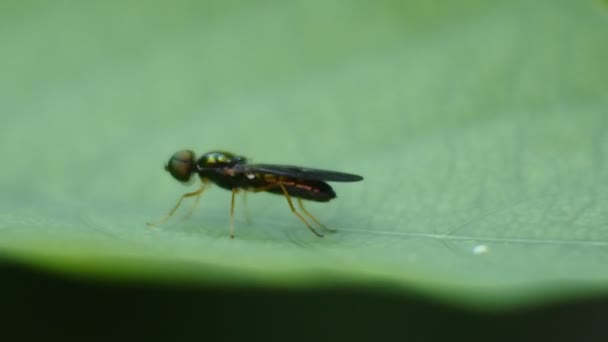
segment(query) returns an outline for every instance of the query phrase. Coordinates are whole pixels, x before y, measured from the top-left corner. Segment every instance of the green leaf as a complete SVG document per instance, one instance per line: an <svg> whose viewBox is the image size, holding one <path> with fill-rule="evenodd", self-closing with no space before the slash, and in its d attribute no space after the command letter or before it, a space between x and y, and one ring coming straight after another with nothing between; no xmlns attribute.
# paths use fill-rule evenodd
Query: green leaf
<svg viewBox="0 0 608 342"><path fill-rule="evenodd" d="M431 2L414 0L346 3L318 1L235 3L190 2L137 4L124 2L27 4L6 2L0 6L3 48L0 66L1 151L5 163L0 177L0 254L6 258L79 275L136 281L185 282L231 286L300 287L333 285L372 286L397 292L414 291L453 302L486 307L524 305L608 291L608 136L608 44L608 17L604 1ZM309 203L307 208L336 233L317 239L289 210L284 197L252 193L248 198L249 224L242 201L236 201L236 239L228 238L230 194L216 187L206 191L189 221L180 220L192 204L188 201L167 224L153 229L144 224L167 213L181 194L197 188L178 185L161 168L172 153L185 147L201 153L215 149L232 150L257 162L291 164L363 174L364 182L333 184L339 198L329 203Z"/></svg>

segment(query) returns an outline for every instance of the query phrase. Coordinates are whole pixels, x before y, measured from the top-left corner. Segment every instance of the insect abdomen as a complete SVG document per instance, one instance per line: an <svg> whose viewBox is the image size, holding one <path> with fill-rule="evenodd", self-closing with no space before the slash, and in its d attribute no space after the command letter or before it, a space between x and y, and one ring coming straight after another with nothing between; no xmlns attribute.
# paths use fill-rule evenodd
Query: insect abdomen
<svg viewBox="0 0 608 342"><path fill-rule="evenodd" d="M283 181L281 182L291 197L321 202L326 202L336 197L336 195L330 185L322 181ZM283 195L283 191L280 186L268 188L267 192Z"/></svg>

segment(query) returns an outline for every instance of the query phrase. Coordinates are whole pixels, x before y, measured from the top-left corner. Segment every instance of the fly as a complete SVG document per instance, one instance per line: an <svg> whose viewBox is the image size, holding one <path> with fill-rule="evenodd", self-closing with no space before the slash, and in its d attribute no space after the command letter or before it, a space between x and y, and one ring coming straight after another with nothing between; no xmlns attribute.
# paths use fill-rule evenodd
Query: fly
<svg viewBox="0 0 608 342"><path fill-rule="evenodd" d="M230 223L230 237L234 238L234 216L235 196L239 191L252 192L266 192L284 196L292 212L317 236L323 237L295 207L292 201L293 198L297 199L298 207L306 217L324 229L330 230L323 225L309 212L305 209L302 200L307 200L319 202L327 202L336 197L336 193L327 182L350 182L361 181L363 177L353 174L288 165L260 164L249 164L245 157L226 152L214 151L203 154L200 158L196 159L194 151L182 150L174 153L164 168L177 180L184 183L189 181L194 173L198 174L201 181L200 189L182 195L177 203L167 215L156 223L148 223L148 225L156 225L164 223L173 215L185 198L195 197L196 204L202 193L212 183L231 192Z"/></svg>

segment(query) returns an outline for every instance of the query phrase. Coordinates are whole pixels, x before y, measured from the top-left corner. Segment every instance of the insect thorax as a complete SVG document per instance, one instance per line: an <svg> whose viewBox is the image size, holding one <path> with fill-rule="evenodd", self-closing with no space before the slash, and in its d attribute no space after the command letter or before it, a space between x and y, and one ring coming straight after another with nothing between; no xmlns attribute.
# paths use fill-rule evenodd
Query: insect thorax
<svg viewBox="0 0 608 342"><path fill-rule="evenodd" d="M235 165L246 161L245 157L238 156L228 152L213 151L203 154L197 161L197 166L199 170L203 169L216 168L221 168L230 167Z"/></svg>

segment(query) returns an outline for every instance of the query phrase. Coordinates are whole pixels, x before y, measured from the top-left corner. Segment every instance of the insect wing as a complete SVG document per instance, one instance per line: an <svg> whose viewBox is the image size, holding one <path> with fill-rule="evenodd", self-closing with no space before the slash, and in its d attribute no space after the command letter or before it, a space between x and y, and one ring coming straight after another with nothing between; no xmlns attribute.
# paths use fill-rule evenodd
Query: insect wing
<svg viewBox="0 0 608 342"><path fill-rule="evenodd" d="M306 180L328 181L343 182L351 182L363 180L363 177L357 175L333 171L308 168L296 166L267 164L253 164L251 165L246 165L245 168L246 172L255 173L264 173Z"/></svg>

